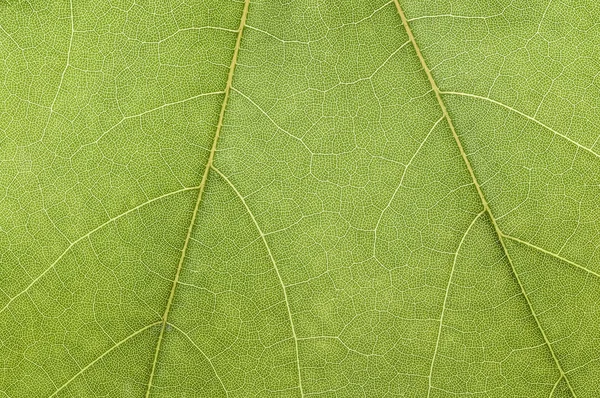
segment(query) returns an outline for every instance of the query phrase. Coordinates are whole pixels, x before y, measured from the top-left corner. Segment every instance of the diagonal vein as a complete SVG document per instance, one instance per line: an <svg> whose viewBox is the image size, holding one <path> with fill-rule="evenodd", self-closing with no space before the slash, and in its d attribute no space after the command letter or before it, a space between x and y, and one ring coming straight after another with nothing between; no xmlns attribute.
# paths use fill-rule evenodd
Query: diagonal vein
<svg viewBox="0 0 600 398"><path fill-rule="evenodd" d="M549 398L552 398L554 393L556 389L563 377L562 375L561 375L554 385L550 393Z"/></svg>
<svg viewBox="0 0 600 398"><path fill-rule="evenodd" d="M146 391L145 397L149 398L157 364L159 354L162 344L169 314L173 301L190 240L194 227L200 205L214 158L218 141L223 125L224 117L232 85L236 64L248 11L250 0L245 0L232 58L229 70L222 104L210 153L204 170L199 188L198 194L179 260L163 316L161 330L157 340L155 351Z"/></svg>
<svg viewBox="0 0 600 398"><path fill-rule="evenodd" d="M384 208L381 212L377 222L374 228L373 253L375 256L375 249L377 242L377 234L379 226L386 212L392 204L398 192L403 185L403 182L408 169L430 136L437 126L444 118L443 114L433 125L426 136L422 141L413 155L405 166L401 176L400 181L389 200Z"/></svg>
<svg viewBox="0 0 600 398"><path fill-rule="evenodd" d="M197 186L184 188L161 195L146 201L116 216L109 219L78 238L72 241L54 261L36 277L23 289L9 299L6 303L0 310L0 314L6 310L14 300L26 292L59 263L62 258L76 245L83 240L89 237L96 232L119 219L140 209L152 203L179 193L199 189L198 185Z"/></svg>
<svg viewBox="0 0 600 398"><path fill-rule="evenodd" d="M161 109L188 102L202 97L216 95L224 94L224 91L218 91L216 92L211 92L201 93L184 99L162 104L162 105L143 111L139 113L122 117L121 119L99 135L95 140L89 143L82 145L84 147L92 144L93 143L97 143L109 133L116 128L126 121L132 119L144 116L144 115L155 112Z"/></svg>
<svg viewBox="0 0 600 398"><path fill-rule="evenodd" d="M511 270L521 291L522 295L526 301L531 314L546 344L555 364L561 375L565 380L572 395L576 397L572 387L562 367L536 314L513 263L504 241L504 236L499 227L474 173L473 169L447 110L446 106L442 98L440 89L439 89L415 39L403 10L399 3L399 0L393 0L403 25L415 50L415 52L428 79L439 105L451 131L465 165L472 179L484 209L488 214L497 236L499 242L510 265Z"/></svg>
<svg viewBox="0 0 600 398"><path fill-rule="evenodd" d="M442 331L445 310L446 308L447 302L456 264L460 250L467 236L472 228L480 217L485 211L485 210L479 213L472 221L463 235L457 247L452 266L446 290L439 322L439 326L436 340L436 344L430 367L429 375L428 376L429 384L427 396L429 398L431 392L432 386L432 379L433 369L437 354Z"/></svg>
<svg viewBox="0 0 600 398"><path fill-rule="evenodd" d="M54 112L54 107L61 90L61 89L67 69L69 68L70 63L70 59L74 34L75 33L74 24L73 1L71 0L69 1L70 19L70 35L65 66L63 69L56 92L49 109L49 114L45 124L42 131L42 136L40 139L41 142L45 136L46 131L49 125L51 117Z"/></svg>
<svg viewBox="0 0 600 398"><path fill-rule="evenodd" d="M585 267L552 252L516 237L506 234L502 234L505 238L509 239L532 248L536 250L558 259L577 268L581 269L586 272L597 277L600 277L600 274L597 273Z"/></svg>
<svg viewBox="0 0 600 398"><path fill-rule="evenodd" d="M171 323L167 324L182 334L200 353L209 363L216 377L220 383L225 393L226 397L229 397L229 394L221 378L217 372L212 361L196 343L192 339L187 333L175 325Z"/></svg>
<svg viewBox="0 0 600 398"><path fill-rule="evenodd" d="M241 201L251 218L260 235L275 270L279 282L282 288L293 339L294 339L297 370L298 374L299 388L302 398L304 395L302 384L298 346L298 340L293 321L286 288L270 248L266 239L266 235L263 232L241 193L237 189L229 179L229 178L219 171L216 167L212 166L212 168L232 189Z"/></svg>
<svg viewBox="0 0 600 398"><path fill-rule="evenodd" d="M66 387L78 377L95 364L107 355L116 349L129 340L150 328L161 324L161 320L148 325L134 332L118 342L96 358L96 359L89 363L73 376L63 384L54 391L49 397L50 398L54 397L62 390Z"/></svg>
<svg viewBox="0 0 600 398"><path fill-rule="evenodd" d="M600 154L594 151L593 148L589 147L583 145L563 134L559 133L559 132L533 117L510 106L496 100L490 98L468 93L459 92L451 91L441 91L440 94L447 95L463 96L490 102L506 109L510 111L514 112L527 119L535 123L549 131L555 135L560 137L580 148L590 153L596 157L600 158Z"/></svg>

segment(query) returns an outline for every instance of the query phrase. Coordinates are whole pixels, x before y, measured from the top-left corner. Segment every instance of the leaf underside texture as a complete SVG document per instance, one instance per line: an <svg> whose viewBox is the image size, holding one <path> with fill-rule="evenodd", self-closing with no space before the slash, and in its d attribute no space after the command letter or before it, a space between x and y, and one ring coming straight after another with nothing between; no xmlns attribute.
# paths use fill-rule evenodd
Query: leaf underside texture
<svg viewBox="0 0 600 398"><path fill-rule="evenodd" d="M580 398L600 396L600 30L600 6L592 0L511 1L351 0L343 3L321 0L63 0L54 2L13 0L0 4L0 397L513 397Z"/></svg>

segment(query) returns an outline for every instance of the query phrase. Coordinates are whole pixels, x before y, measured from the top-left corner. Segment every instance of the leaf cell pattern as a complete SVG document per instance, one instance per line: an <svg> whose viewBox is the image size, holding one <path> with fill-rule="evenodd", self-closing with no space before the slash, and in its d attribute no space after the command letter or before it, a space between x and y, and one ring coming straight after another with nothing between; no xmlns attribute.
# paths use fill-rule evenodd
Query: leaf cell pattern
<svg viewBox="0 0 600 398"><path fill-rule="evenodd" d="M589 0L480 1L464 2L443 1L201 0L67 0L52 2L19 0L0 3L0 93L0 397L563 397L582 398L600 395L600 221L599 5Z"/></svg>

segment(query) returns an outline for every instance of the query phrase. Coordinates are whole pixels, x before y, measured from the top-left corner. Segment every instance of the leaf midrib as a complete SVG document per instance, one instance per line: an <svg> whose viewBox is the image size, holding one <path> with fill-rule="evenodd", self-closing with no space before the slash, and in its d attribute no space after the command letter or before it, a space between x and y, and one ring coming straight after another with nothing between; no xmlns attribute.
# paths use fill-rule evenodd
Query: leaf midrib
<svg viewBox="0 0 600 398"><path fill-rule="evenodd" d="M512 273L520 288L531 314L535 321L537 327L541 334L561 376L565 381L573 397L576 398L574 391L543 329L523 286L504 241L505 234L500 229L478 182L473 169L447 110L439 89L415 39L403 10L398 0L393 0L406 32L431 86L439 105L451 131L465 165L475 186L485 212L488 214L499 242L506 257L510 265Z"/></svg>
<svg viewBox="0 0 600 398"><path fill-rule="evenodd" d="M169 295L162 318L161 330L157 340L151 371L149 375L145 397L149 398L160 352L169 314L177 288L178 282L191 238L198 212L203 196L210 171L213 163L217 145L222 128L229 97L231 91L234 74L248 11L250 0L245 0L237 35L234 49L224 92L224 98L222 103L210 153L208 157L199 187L198 194L179 260Z"/></svg>

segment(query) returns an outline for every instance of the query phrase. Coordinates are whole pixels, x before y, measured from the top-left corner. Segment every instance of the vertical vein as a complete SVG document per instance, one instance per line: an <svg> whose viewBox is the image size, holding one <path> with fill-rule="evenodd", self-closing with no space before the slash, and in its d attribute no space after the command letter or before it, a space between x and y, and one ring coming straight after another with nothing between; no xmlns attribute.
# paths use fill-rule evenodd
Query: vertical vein
<svg viewBox="0 0 600 398"><path fill-rule="evenodd" d="M73 40L75 30L74 29L74 22L73 1L71 0L69 2L70 18L70 26L71 30L70 35L66 61L65 66L62 72L56 92L49 109L49 114L45 124L42 131L42 135L39 141L42 141L44 137L51 118L54 111L53 109L60 92L64 79L67 70L70 64L70 59Z"/></svg>
<svg viewBox="0 0 600 398"><path fill-rule="evenodd" d="M570 391L575 398L576 396L571 385L562 368L545 332L542 327L536 313L520 279L508 250L504 241L504 235L500 229L478 182L473 169L447 110L438 87L415 39L403 10L399 3L399 0L393 0L404 27L415 50L416 54L427 77L441 109L451 131L465 165L471 177L484 208L488 214L497 236L499 242L510 265L511 270L520 288L522 295L526 301L531 314L546 344L558 370L566 382Z"/></svg>
<svg viewBox="0 0 600 398"><path fill-rule="evenodd" d="M552 398L557 387L559 385L561 380L562 380L563 376L561 375L554 385L550 393L549 398Z"/></svg>
<svg viewBox="0 0 600 398"><path fill-rule="evenodd" d="M211 149L202 177L197 198L185 239L170 292L162 319L161 329L156 346L151 370L148 381L145 397L149 397L153 380L155 373L159 354L163 340L169 314L172 305L182 268L189 244L208 177L214 158L218 141L223 125L224 117L231 89L236 64L248 11L250 0L245 0L233 54L231 63L229 69L223 100L215 133Z"/></svg>
<svg viewBox="0 0 600 398"><path fill-rule="evenodd" d="M474 218L462 237L457 247L452 266L446 290L443 303L439 324L434 352L431 364L428 378L429 384L427 398L429 398L431 392L432 386L432 377L434 364L436 359L442 330L445 311L449 294L450 286L451 286L456 264L460 250L467 236L474 225L479 218L485 211L484 209Z"/></svg>
<svg viewBox="0 0 600 398"><path fill-rule="evenodd" d="M241 193L237 189L229 179L229 178L216 168L213 165L212 168L232 189L241 201L251 218L260 235L272 263L283 292L285 302L293 339L294 339L299 388L301 397L304 397L300 367L298 344L298 339L292 318L292 315L287 294L287 290L280 273L267 241L266 236L263 232Z"/></svg>

